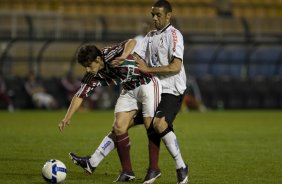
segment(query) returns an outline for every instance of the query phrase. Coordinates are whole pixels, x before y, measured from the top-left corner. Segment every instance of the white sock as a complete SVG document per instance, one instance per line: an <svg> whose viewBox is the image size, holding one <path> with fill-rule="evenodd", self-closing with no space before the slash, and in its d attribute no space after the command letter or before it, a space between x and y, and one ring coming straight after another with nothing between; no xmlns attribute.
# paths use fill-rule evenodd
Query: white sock
<svg viewBox="0 0 282 184"><path fill-rule="evenodd" d="M179 147L177 141L176 136L173 131L168 132L166 135L162 137L162 141L163 141L166 147L175 161L176 165L176 169L183 168L185 168L186 167L181 155Z"/></svg>
<svg viewBox="0 0 282 184"><path fill-rule="evenodd" d="M96 167L97 167L102 160L113 150L115 149L115 145L113 140L110 137L106 136L102 141L98 147L93 154L92 154L90 159L89 159L91 166Z"/></svg>

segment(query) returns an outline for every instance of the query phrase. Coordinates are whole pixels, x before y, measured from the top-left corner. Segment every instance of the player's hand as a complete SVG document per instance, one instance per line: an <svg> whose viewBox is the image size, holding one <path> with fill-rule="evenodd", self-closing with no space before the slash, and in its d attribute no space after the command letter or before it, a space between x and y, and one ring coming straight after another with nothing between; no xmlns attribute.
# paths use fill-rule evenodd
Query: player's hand
<svg viewBox="0 0 282 184"><path fill-rule="evenodd" d="M135 60L137 64L139 70L141 70L143 72L147 72L148 73L149 72L149 68L145 62L144 61L144 60L138 57L134 57Z"/></svg>
<svg viewBox="0 0 282 184"><path fill-rule="evenodd" d="M58 125L60 131L62 132L65 127L70 124L70 120L65 120L64 118Z"/></svg>
<svg viewBox="0 0 282 184"><path fill-rule="evenodd" d="M114 59L111 63L112 66L115 67L120 66L122 63L123 65L123 63L125 59L126 58L121 57L118 57L114 58Z"/></svg>

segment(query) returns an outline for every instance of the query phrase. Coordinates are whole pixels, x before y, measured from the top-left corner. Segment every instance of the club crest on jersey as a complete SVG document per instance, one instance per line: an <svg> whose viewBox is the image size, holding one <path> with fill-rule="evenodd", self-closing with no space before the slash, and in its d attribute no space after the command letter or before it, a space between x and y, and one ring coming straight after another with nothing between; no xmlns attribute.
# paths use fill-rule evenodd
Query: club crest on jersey
<svg viewBox="0 0 282 184"><path fill-rule="evenodd" d="M153 54L151 58L152 58L152 64L153 66L151 67L156 67L158 60L158 54L156 53L154 54Z"/></svg>
<svg viewBox="0 0 282 184"><path fill-rule="evenodd" d="M163 37L161 37L160 40L160 46L162 47L164 42L163 39Z"/></svg>

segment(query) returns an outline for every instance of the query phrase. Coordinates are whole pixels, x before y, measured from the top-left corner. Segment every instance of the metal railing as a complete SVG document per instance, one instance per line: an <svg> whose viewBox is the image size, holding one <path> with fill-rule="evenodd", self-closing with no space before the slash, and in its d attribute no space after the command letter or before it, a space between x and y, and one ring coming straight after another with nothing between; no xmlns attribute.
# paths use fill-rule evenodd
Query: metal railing
<svg viewBox="0 0 282 184"><path fill-rule="evenodd" d="M149 17L116 15L115 16L75 15L68 15L57 12L16 12L0 11L0 41L2 48L0 58L0 73L5 72L3 66L9 55L15 56L22 52L26 52L19 56L21 62L25 62L27 66L27 70L35 70L40 72L40 66L44 60L44 55L49 47L57 43L65 43L64 47L68 47L68 42L76 42L77 47L83 43L88 42L97 42L101 43L116 42L133 37L137 34L140 28L140 24L144 21L149 19ZM227 44L231 43L250 44L282 44L282 19L276 18L234 18L230 17L226 18L218 17L194 17L196 18L182 16L173 19L173 24L183 33L185 42L187 44L207 43L212 44ZM73 65L74 49L70 49L69 57L63 58L57 58L58 61L63 60L70 65L69 69L73 71ZM25 51L18 51L15 47L21 42L25 42ZM61 52L69 52L68 50Z"/></svg>

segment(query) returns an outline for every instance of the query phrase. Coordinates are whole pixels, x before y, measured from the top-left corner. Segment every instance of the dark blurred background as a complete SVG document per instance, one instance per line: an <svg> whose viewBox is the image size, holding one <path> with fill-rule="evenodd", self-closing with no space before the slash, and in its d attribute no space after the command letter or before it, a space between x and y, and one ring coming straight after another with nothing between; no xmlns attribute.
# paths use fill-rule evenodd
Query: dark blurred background
<svg viewBox="0 0 282 184"><path fill-rule="evenodd" d="M282 0L171 0L174 15L173 24L184 34L185 47L184 62L188 76L193 78L199 89L188 88L188 95L199 93L201 103L208 109L282 109ZM126 39L136 37L141 31L143 22L150 20L150 13L154 0L32 0L0 0L0 70L2 81L1 90L0 109L7 109L11 111L15 109L50 108L35 105L28 93L25 84L29 74L33 72L48 94L53 96L56 102L55 108L66 108L69 102L67 89L63 87L62 81L66 76L78 81L82 76L85 70L75 63L75 53L78 47L85 43L94 43L100 47L110 45ZM84 105L85 109L112 109L119 92L119 87L108 88L97 89L91 98ZM189 99L185 105L190 105Z"/></svg>

